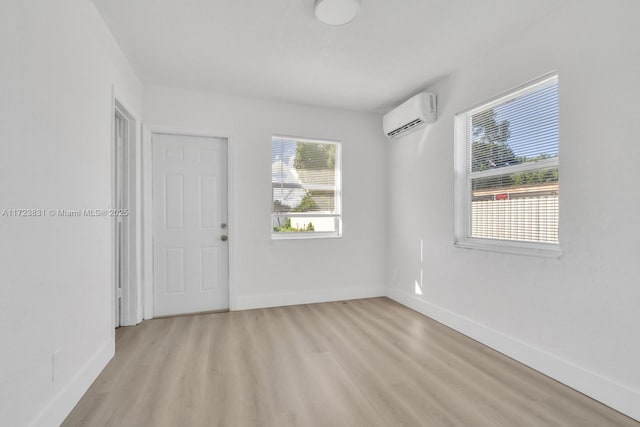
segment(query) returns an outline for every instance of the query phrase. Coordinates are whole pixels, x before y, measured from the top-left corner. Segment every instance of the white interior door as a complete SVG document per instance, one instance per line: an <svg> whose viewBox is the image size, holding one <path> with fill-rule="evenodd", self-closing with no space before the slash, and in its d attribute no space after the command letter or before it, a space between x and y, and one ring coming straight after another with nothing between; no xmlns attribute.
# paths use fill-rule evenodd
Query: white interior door
<svg viewBox="0 0 640 427"><path fill-rule="evenodd" d="M228 308L228 245L226 241L227 226L227 143L225 139L180 135L154 134L152 138L153 152L154 296L154 316L201 312Z"/></svg>

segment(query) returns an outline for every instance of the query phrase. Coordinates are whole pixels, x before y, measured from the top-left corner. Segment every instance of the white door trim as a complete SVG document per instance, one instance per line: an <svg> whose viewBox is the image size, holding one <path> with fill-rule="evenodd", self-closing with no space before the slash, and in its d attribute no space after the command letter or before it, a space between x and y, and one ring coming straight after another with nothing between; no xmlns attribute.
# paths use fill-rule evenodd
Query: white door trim
<svg viewBox="0 0 640 427"><path fill-rule="evenodd" d="M142 261L141 257L140 210L140 191L141 179L140 160L141 146L139 113L125 101L126 97L121 97L116 87L112 85L111 110L110 108L111 139L109 147L110 155L110 183L111 193L109 201L111 208L115 207L115 152L114 148L115 116L116 111L127 118L129 126L127 130L128 142L128 151L127 149L129 179L128 186L130 215L129 219L130 233L129 273L126 287L123 291L122 300L121 326L135 325L142 321L142 292L141 271ZM116 217L110 217L111 240L111 276L110 285L112 326L115 322L115 291L116 280L115 273ZM115 330L111 328L112 337L115 337Z"/></svg>
<svg viewBox="0 0 640 427"><path fill-rule="evenodd" d="M228 229L229 239L228 243L229 255L228 259L229 265L229 309L234 310L236 306L236 299L234 281L234 241L233 180L233 148L231 132L212 130L194 129L143 124L142 129L142 243L143 302L144 319L150 319L154 318L153 307L153 294L154 290L153 275L153 211L152 196L153 192L152 181L152 138L154 134L162 134L205 137L226 139L227 143L227 169Z"/></svg>
<svg viewBox="0 0 640 427"><path fill-rule="evenodd" d="M128 151L131 125L128 113L116 103L114 111L114 136L112 149L115 153L114 159L113 200L112 207L118 212L129 206L129 187L128 182L130 174ZM114 247L115 253L114 272L115 270L114 297L115 313L114 324L116 328L123 325L128 299L125 294L129 287L130 280L129 271L129 265L131 260L129 243L131 239L129 219L120 214L110 219L115 223L115 242Z"/></svg>

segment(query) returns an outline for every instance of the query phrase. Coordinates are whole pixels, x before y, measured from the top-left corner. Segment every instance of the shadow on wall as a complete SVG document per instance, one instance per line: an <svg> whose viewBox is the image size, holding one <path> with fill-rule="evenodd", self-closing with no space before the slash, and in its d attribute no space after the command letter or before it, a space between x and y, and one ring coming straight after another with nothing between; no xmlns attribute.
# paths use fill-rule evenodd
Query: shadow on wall
<svg viewBox="0 0 640 427"><path fill-rule="evenodd" d="M433 124L430 124L419 130L420 135L420 139L417 148L418 153L421 154L425 149L427 142L429 133L433 127Z"/></svg>
<svg viewBox="0 0 640 427"><path fill-rule="evenodd" d="M417 295L423 295L423 288L424 282L423 284L424 274L424 267L423 244L423 240L421 237L420 242L420 270L419 279L415 279L414 294Z"/></svg>

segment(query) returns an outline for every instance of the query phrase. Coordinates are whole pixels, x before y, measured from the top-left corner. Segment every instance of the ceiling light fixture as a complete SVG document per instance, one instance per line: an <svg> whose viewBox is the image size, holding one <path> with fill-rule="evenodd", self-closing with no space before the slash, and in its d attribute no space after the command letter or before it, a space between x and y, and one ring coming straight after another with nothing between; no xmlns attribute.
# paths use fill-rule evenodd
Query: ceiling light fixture
<svg viewBox="0 0 640 427"><path fill-rule="evenodd" d="M357 14L360 8L360 0L315 0L314 7L314 12L317 19L322 22L328 25L337 26L346 24L353 20Z"/></svg>

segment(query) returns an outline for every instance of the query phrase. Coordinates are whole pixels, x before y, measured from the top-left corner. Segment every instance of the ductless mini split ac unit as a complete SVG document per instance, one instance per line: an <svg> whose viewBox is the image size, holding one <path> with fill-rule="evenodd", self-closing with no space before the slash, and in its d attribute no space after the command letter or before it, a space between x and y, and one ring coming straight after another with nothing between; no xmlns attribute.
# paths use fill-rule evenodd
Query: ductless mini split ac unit
<svg viewBox="0 0 640 427"><path fill-rule="evenodd" d="M383 127L385 134L388 138L394 138L400 136L417 129L423 125L432 123L436 121L436 97L435 93L423 92L412 97L388 113L383 116Z"/></svg>

